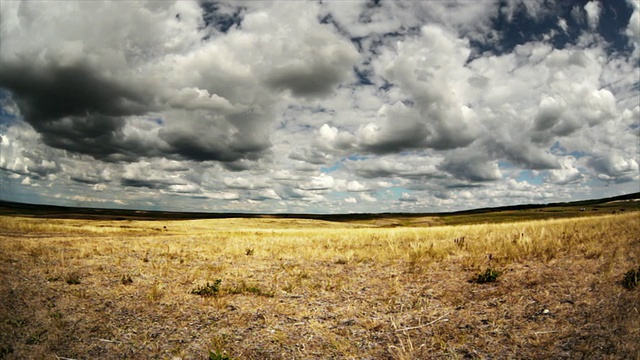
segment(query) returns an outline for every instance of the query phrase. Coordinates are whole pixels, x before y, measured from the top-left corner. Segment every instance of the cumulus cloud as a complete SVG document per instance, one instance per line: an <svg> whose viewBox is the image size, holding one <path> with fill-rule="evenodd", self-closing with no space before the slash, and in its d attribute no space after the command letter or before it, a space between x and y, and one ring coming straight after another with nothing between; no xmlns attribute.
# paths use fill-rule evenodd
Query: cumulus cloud
<svg viewBox="0 0 640 360"><path fill-rule="evenodd" d="M633 12L628 22L625 33L628 37L630 42L635 49L633 54L635 58L640 58L640 3L636 0L628 0L629 4L633 9Z"/></svg>
<svg viewBox="0 0 640 360"><path fill-rule="evenodd" d="M600 17L602 9L599 1L592 0L587 3L584 7L587 15L587 19L590 29L595 29L599 26Z"/></svg>
<svg viewBox="0 0 640 360"><path fill-rule="evenodd" d="M561 169L553 169L548 172L547 180L553 183L557 184L564 185L572 183L577 183L583 180L585 177L580 170L577 165L577 159L572 156L566 156L560 160L561 165Z"/></svg>
<svg viewBox="0 0 640 360"><path fill-rule="evenodd" d="M351 181L350 180L347 184L347 190L351 192L356 192L365 191L369 189L366 186L355 180Z"/></svg>
<svg viewBox="0 0 640 360"><path fill-rule="evenodd" d="M463 179L475 182L492 181L502 179L502 175L496 162L486 159L487 158L476 154L466 154L462 153L460 154L452 155L439 166L442 170L451 174L457 179Z"/></svg>
<svg viewBox="0 0 640 360"><path fill-rule="evenodd" d="M359 194L360 199L367 202L377 202L377 199L373 196L366 193L363 193Z"/></svg>
<svg viewBox="0 0 640 360"><path fill-rule="evenodd" d="M594 157L590 159L589 163L597 173L598 178L605 180L628 181L638 180L638 164L637 159L626 157L619 153L610 153L610 154Z"/></svg>
<svg viewBox="0 0 640 360"><path fill-rule="evenodd" d="M345 203L354 204L358 202L356 198L354 197L348 197L344 199Z"/></svg>

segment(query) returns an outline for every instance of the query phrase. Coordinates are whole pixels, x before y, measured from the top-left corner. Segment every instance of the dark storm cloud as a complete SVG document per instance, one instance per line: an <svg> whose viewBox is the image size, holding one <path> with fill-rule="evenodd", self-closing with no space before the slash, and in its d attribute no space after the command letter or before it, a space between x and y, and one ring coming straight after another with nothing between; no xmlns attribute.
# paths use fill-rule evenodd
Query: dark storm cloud
<svg viewBox="0 0 640 360"><path fill-rule="evenodd" d="M169 145L169 153L179 155L184 158L199 161L217 161L229 163L244 159L254 160L260 157L271 145L267 137L262 134L261 126L256 122L260 119L252 114L241 118L230 117L225 119L210 119L208 123L204 121L193 123L191 127L175 128L168 129L163 127L158 136Z"/></svg>
<svg viewBox="0 0 640 360"><path fill-rule="evenodd" d="M0 86L10 90L25 119L41 136L45 145L79 154L85 154L104 161L136 161L142 157L175 157L200 161L212 161L231 162L246 158L255 158L271 145L255 126L255 122L260 120L258 115L247 113L216 117L214 110L204 118L197 112L183 112L180 119L174 119L177 126L167 129L155 121L154 126L163 127L157 139L143 127L135 134L124 134L128 117L146 114L156 109L150 94L99 75L97 71L84 64L65 66L50 64L46 66L37 66L25 64L7 64L0 73ZM187 125L186 118L200 116L203 121L192 126Z"/></svg>
<svg viewBox="0 0 640 360"><path fill-rule="evenodd" d="M425 147L427 137L430 133L426 125L422 123L410 123L404 124L399 121L397 123L380 132L378 137L372 142L365 141L359 145L367 151L377 154L387 154L396 153L408 149Z"/></svg>
<svg viewBox="0 0 640 360"><path fill-rule="evenodd" d="M295 66L282 68L276 70L267 78L267 84L275 89L282 90L290 90L293 95L300 97L316 97L328 95L343 78L342 69L338 69L334 68L333 64L318 64L315 66L309 67L306 65Z"/></svg>
<svg viewBox="0 0 640 360"><path fill-rule="evenodd" d="M302 161L312 164L319 165L323 165L327 163L332 158L324 153L316 149L311 149L303 148L291 153L289 156L290 159Z"/></svg>
<svg viewBox="0 0 640 360"><path fill-rule="evenodd" d="M143 113L146 109L145 97L141 94L99 75L87 65L79 64L68 66L53 64L41 67L25 63L3 63L3 70L0 74L0 86L7 88L13 93L22 107L26 120L33 124L39 123L67 116L80 116L89 113L97 113L109 116L119 116Z"/></svg>
<svg viewBox="0 0 640 360"><path fill-rule="evenodd" d="M192 159L198 161L214 161L231 162L243 158L245 154L239 151L235 151L229 148L229 140L223 135L213 138L209 138L199 137L194 134L183 132L173 132L169 133L163 133L161 137L171 146L171 151L188 159Z"/></svg>
<svg viewBox="0 0 640 360"><path fill-rule="evenodd" d="M497 165L493 162L487 160L482 157L475 154L453 154L444 161L438 168L443 171L447 172L452 175L457 179L468 180L468 181L477 182L493 181L498 180L502 177Z"/></svg>
<svg viewBox="0 0 640 360"><path fill-rule="evenodd" d="M79 176L72 176L71 175L70 180L83 184L94 185L99 183L104 180L97 178L99 177L93 177L85 176L87 177Z"/></svg>
<svg viewBox="0 0 640 360"><path fill-rule="evenodd" d="M536 170L541 170L556 169L560 168L557 158L549 152L539 148L535 147L524 140L520 143L516 142L497 142L493 140L487 140L484 145L491 156L496 159L505 159L512 163L527 169Z"/></svg>
<svg viewBox="0 0 640 360"><path fill-rule="evenodd" d="M167 188L170 184L163 183L155 181L149 181L141 179L128 179L126 178L121 180L121 185L123 186L136 187L145 187L151 189L160 189Z"/></svg>
<svg viewBox="0 0 640 360"><path fill-rule="evenodd" d="M175 180L168 179L154 178L147 178L143 176L138 177L136 176L131 177L129 176L124 176L120 182L122 186L135 187L145 187L151 189L168 189L174 186L184 186L184 182Z"/></svg>
<svg viewBox="0 0 640 360"><path fill-rule="evenodd" d="M117 151L112 144L117 141L118 132L125 126L123 116L141 114L147 111L148 100L142 93L99 75L87 65L79 64L66 66L54 64L39 66L26 63L2 63L3 70L0 74L0 87L10 90L26 121L41 134L44 142L50 146L79 153L88 154L98 158L107 156Z"/></svg>

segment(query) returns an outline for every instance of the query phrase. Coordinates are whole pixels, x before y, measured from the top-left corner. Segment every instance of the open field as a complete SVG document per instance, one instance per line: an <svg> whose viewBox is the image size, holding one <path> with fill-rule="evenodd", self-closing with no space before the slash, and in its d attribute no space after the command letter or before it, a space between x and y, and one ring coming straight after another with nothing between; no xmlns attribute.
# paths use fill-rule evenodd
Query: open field
<svg viewBox="0 0 640 360"><path fill-rule="evenodd" d="M428 217L347 222L273 218L185 220L80 220L0 216L0 359L87 359L158 358L206 359L210 358L257 359L336 359L531 358L640 359L640 287L630 290L621 285L625 273L640 266L640 218L637 212L598 211L581 218L508 222L496 215L497 224L434 226L447 221ZM470 281L489 268L500 273L496 282L476 283Z"/></svg>

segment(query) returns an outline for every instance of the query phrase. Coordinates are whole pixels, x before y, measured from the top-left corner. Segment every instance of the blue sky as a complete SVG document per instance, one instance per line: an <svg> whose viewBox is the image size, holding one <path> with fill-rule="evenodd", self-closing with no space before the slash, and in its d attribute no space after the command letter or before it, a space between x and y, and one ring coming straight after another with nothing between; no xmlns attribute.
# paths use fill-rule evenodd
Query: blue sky
<svg viewBox="0 0 640 360"><path fill-rule="evenodd" d="M360 212L430 212L524 203L542 203L602 197L640 191L639 159L640 113L640 1L408 1L236 2L231 1L49 2L2 1L0 9L0 200L78 206L193 211L337 213Z"/></svg>

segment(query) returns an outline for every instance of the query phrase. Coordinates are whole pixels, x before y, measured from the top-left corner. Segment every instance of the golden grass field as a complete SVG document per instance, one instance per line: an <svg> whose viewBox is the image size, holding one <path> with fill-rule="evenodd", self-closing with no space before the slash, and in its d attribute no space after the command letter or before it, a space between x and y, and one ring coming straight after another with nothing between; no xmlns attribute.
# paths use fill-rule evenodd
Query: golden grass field
<svg viewBox="0 0 640 360"><path fill-rule="evenodd" d="M380 228L371 223L335 223L315 220L273 219L234 219L163 221L58 220L0 216L0 359L474 359L640 359L640 287L630 290L620 285L625 272L640 266L640 218L636 212L580 218L473 225ZM501 273L496 282L482 284L468 282L489 267ZM214 296L200 296L190 292L208 288Z"/></svg>

